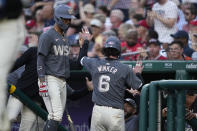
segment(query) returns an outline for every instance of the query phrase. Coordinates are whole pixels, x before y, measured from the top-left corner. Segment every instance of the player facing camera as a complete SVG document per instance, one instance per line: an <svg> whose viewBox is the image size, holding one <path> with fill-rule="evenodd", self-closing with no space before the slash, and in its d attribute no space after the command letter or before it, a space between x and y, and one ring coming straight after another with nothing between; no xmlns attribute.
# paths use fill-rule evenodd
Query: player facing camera
<svg viewBox="0 0 197 131"><path fill-rule="evenodd" d="M65 32L66 32L69 27L69 26L71 23L71 19L73 19L76 17L73 15L73 11L72 8L68 7L70 6L64 5L57 5L59 6L55 7L54 14L54 19L57 25Z"/></svg>
<svg viewBox="0 0 197 131"><path fill-rule="evenodd" d="M112 57L111 56L117 57L114 59L116 59L120 56L121 50L120 41L117 37L113 36L112 36L107 39L102 52L103 52L104 55L109 58L114 58Z"/></svg>

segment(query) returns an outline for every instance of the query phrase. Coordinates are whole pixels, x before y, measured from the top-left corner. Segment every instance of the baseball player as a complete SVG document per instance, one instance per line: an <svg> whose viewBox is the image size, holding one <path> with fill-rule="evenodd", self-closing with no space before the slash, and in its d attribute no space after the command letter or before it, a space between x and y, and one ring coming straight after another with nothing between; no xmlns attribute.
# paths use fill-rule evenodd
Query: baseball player
<svg viewBox="0 0 197 131"><path fill-rule="evenodd" d="M50 29L46 32L41 35L39 41L38 49L37 68L39 80L39 92L41 96L42 96L46 106L49 113L48 118L48 120L45 125L44 130L45 131L56 131L59 123L62 119L62 117L66 100L66 79L70 76L69 59L69 45L70 45L68 40L64 35L64 34L67 30L71 21L74 17L72 14L72 12L71 8L65 5L59 5L55 7L54 11L54 15L55 23L54 27ZM89 34L87 28L83 30L82 29L82 33L87 34ZM85 35L83 36L88 39L89 37ZM83 43L85 44L86 39Z"/></svg>
<svg viewBox="0 0 197 131"><path fill-rule="evenodd" d="M95 104L93 108L91 124L91 131L123 131L125 130L124 117L123 104L124 106L124 94L126 87L130 87L134 89L139 89L142 84L141 80L137 78L135 74L133 72L129 67L128 65L125 65L119 62L118 59L120 55L121 50L119 38L112 36L107 39L103 49L103 52L106 57L105 59L93 58L83 57L81 60L81 64L91 73L94 89L93 88L93 93L92 100Z"/></svg>

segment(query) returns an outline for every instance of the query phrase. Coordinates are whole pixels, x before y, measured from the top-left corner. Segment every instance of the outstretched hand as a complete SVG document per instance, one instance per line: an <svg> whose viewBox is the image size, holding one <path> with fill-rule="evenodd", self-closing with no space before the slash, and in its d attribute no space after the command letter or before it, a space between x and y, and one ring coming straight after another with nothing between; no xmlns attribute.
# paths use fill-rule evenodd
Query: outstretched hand
<svg viewBox="0 0 197 131"><path fill-rule="evenodd" d="M93 37L90 33L87 27L88 26L84 26L82 29L82 32L79 33L79 43L81 48L84 43L84 40L86 40L90 41L92 38Z"/></svg>
<svg viewBox="0 0 197 131"><path fill-rule="evenodd" d="M133 71L135 74L138 73L142 73L142 71L144 67L142 64L142 61L137 61L135 67L133 67Z"/></svg>

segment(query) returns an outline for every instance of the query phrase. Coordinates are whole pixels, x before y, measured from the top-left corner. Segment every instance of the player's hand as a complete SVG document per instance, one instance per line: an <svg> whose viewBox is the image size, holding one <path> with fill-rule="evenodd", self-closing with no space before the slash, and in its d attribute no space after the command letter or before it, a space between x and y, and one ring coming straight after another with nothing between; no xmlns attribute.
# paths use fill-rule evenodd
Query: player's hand
<svg viewBox="0 0 197 131"><path fill-rule="evenodd" d="M93 37L90 33L87 26L85 26L82 28L82 32L80 32L79 38L83 40L89 40L89 42L92 38Z"/></svg>
<svg viewBox="0 0 197 131"><path fill-rule="evenodd" d="M92 91L93 89L93 85L92 81L89 80L88 77L84 77L86 78L86 83L88 90L88 91Z"/></svg>
<svg viewBox="0 0 197 131"><path fill-rule="evenodd" d="M132 89L125 89L135 97L136 95L140 95L140 92L137 90L135 90L131 88Z"/></svg>
<svg viewBox="0 0 197 131"><path fill-rule="evenodd" d="M142 73L142 71L144 67L142 64L142 61L137 61L135 67L133 67L133 71L135 74L138 73Z"/></svg>
<svg viewBox="0 0 197 131"><path fill-rule="evenodd" d="M188 120L192 120L190 119L196 118L196 114L187 109L186 110L187 114L186 112L186 119Z"/></svg>
<svg viewBox="0 0 197 131"><path fill-rule="evenodd" d="M167 115L167 107L163 109L162 110L162 117L166 117Z"/></svg>
<svg viewBox="0 0 197 131"><path fill-rule="evenodd" d="M45 81L41 81L43 82L40 82L39 91L39 95L43 97L48 97L48 92L47 83Z"/></svg>

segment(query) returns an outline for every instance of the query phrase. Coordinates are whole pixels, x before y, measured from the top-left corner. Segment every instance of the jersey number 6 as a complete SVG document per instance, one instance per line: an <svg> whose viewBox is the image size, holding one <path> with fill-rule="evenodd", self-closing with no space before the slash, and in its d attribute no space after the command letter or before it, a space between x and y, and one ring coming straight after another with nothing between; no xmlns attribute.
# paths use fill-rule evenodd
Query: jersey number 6
<svg viewBox="0 0 197 131"><path fill-rule="evenodd" d="M102 75L99 77L98 90L101 92L107 92L109 90L109 86L111 85L109 85L110 79L110 77L106 75Z"/></svg>

